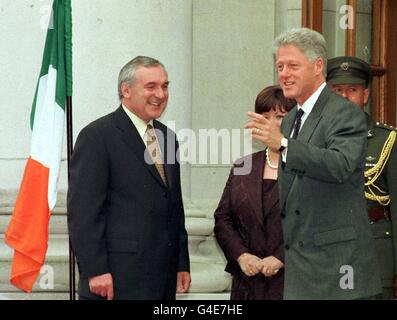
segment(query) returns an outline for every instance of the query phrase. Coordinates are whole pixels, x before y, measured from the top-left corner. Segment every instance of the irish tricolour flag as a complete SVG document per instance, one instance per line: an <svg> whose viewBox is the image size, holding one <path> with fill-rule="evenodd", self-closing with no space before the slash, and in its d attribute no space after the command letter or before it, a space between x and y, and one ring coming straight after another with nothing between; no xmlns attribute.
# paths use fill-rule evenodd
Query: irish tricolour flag
<svg viewBox="0 0 397 320"><path fill-rule="evenodd" d="M12 217L5 235L6 243L14 249L14 254L10 280L12 284L26 292L30 292L45 260L48 238L48 225L51 211L56 204L57 184L61 159L65 121L66 97L72 95L71 5L70 0L54 0L45 45L41 69L31 112L31 124L32 134L31 151L26 166ZM39 29L40 24L36 22Z"/></svg>

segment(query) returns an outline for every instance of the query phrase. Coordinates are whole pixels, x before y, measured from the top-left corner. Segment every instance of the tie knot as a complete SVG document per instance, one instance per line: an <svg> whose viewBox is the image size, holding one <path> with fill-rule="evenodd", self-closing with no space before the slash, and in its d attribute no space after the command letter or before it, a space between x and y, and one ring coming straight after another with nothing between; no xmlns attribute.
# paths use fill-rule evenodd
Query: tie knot
<svg viewBox="0 0 397 320"><path fill-rule="evenodd" d="M304 112L305 111L301 108L302 109L299 109L297 113L296 118L301 118L303 116Z"/></svg>
<svg viewBox="0 0 397 320"><path fill-rule="evenodd" d="M148 138L150 138L150 140L156 140L156 136L155 135L153 126L150 124L148 124L145 132Z"/></svg>

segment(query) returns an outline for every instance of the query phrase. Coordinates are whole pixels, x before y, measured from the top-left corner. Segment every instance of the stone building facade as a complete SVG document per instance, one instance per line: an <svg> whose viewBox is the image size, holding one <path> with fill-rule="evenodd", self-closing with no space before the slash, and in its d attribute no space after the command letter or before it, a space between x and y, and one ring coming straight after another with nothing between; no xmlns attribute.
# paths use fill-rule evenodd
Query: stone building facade
<svg viewBox="0 0 397 320"><path fill-rule="evenodd" d="M182 167L182 184L192 265L192 283L190 293L177 298L182 299L229 299L230 277L224 272L225 260L213 236L213 214L220 197L233 161L249 151L244 147L242 129L247 120L246 112L253 109L256 95L263 87L274 83L276 78L272 50L273 39L284 30L301 25L301 0L117 0L96 0L94 5L89 1L72 1L73 27L73 65L74 87L73 102L74 140L82 127L95 119L112 111L118 106L117 77L121 66L137 55L153 56L163 62L167 68L171 84L168 108L161 120L175 129L180 140L199 151L186 157ZM45 270L36 283L34 294L28 295L19 292L8 283L12 251L4 243L4 233L10 218L30 147L29 116L42 56L51 0L0 0L1 39L0 62L1 77L0 96L0 237L0 299L68 299L68 243L65 198L67 187L66 146L62 163L58 201L50 221L50 239ZM340 53L344 35L338 31L339 8L344 1L324 1L324 33L329 41L330 56ZM363 22L360 43L368 43L368 30ZM226 148L224 143L215 144L225 135L231 144ZM54 280L53 287L46 282L52 271ZM363 5L363 18L368 13ZM208 156L200 158L204 151Z"/></svg>

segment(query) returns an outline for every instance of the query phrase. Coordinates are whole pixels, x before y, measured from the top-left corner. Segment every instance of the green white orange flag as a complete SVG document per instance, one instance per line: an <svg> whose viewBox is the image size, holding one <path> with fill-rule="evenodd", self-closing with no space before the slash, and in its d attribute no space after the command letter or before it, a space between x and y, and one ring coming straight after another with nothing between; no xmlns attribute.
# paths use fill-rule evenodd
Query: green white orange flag
<svg viewBox="0 0 397 320"><path fill-rule="evenodd" d="M30 155L27 162L12 217L7 229L5 236L6 243L14 249L14 254L10 279L13 285L27 292L31 292L33 286L45 261L48 239L48 228L50 212L56 204L57 190L57 184L61 160L65 119L66 97L72 95L72 41L71 0L54 0L51 17L47 33L40 74L31 111L31 120L32 138Z"/></svg>

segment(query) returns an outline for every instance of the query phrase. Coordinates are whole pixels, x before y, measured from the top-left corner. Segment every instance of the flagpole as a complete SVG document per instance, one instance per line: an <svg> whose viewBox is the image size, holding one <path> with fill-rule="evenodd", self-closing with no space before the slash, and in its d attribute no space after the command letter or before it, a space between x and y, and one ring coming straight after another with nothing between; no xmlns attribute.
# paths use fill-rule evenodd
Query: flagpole
<svg viewBox="0 0 397 320"><path fill-rule="evenodd" d="M70 181L70 162L73 151L73 137L72 114L72 97L67 95L66 106L67 130L67 151L68 173L68 185ZM70 237L69 239L69 294L70 300L76 300L75 283L75 257L71 246Z"/></svg>

